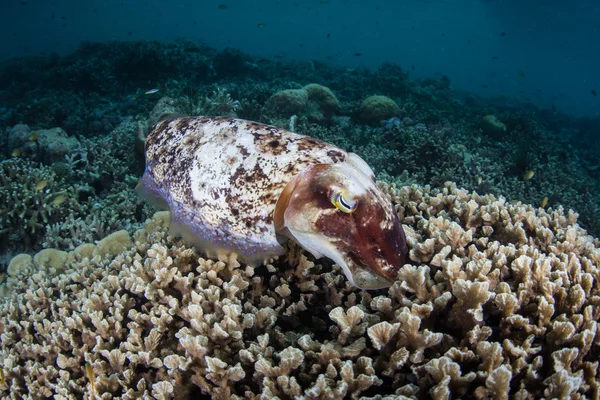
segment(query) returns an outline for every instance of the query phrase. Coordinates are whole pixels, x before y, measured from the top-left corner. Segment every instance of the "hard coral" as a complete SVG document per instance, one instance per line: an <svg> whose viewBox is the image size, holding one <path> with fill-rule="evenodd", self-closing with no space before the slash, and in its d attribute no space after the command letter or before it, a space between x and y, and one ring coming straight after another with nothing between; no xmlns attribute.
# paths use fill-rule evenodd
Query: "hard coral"
<svg viewBox="0 0 600 400"><path fill-rule="evenodd" d="M308 100L308 93L303 89L288 89L277 92L270 97L265 104L264 108L267 113L289 117L293 115L302 113L306 109Z"/></svg>
<svg viewBox="0 0 600 400"><path fill-rule="evenodd" d="M501 138L506 132L507 128L505 124L497 119L494 115L486 115L481 119L479 124L481 129L483 133L497 139Z"/></svg>
<svg viewBox="0 0 600 400"><path fill-rule="evenodd" d="M330 89L321 85L312 83L307 85L303 88L307 93L309 102L311 102L314 108L311 112L311 115L316 119L330 119L339 107L339 103L336 97ZM323 117L319 118L319 113Z"/></svg>
<svg viewBox="0 0 600 400"><path fill-rule="evenodd" d="M48 225L54 223L64 217L67 207L78 209L76 189L68 186L63 182L58 181L55 172L49 167L36 165L28 160L14 158L0 162L0 248L12 250L16 248L21 250L35 248L38 241L44 234Z"/></svg>
<svg viewBox="0 0 600 400"><path fill-rule="evenodd" d="M400 109L394 100L386 96L379 95L375 95L366 98L362 101L358 114L359 118L362 122L371 123L369 124L378 123L383 120L387 120L400 114Z"/></svg>
<svg viewBox="0 0 600 400"><path fill-rule="evenodd" d="M62 257L20 256L13 260L0 302L0 366L6 378L0 392L7 397L89 397L127 399L150 397L183 399L205 395L218 399L245 398L305 398L312 399L408 397L447 398L469 396L484 398L596 397L600 394L597 332L600 315L600 244L577 225L577 215L559 208L548 210L508 203L503 198L466 192L449 183L441 190L413 186L400 188L380 183L395 202L413 251L410 264L403 267L393 287L377 292L360 291L348 285L338 267L311 261L292 243L285 258L258 268L241 265L234 257L211 261L167 234L168 213L159 213L131 237L121 231L105 241L123 246L89 244L68 253L61 269L55 265ZM93 374L85 376L82 367L88 363Z"/></svg>
<svg viewBox="0 0 600 400"><path fill-rule="evenodd" d="M264 108L265 113L274 117L290 117L293 115L304 116L313 121L320 121L329 120L333 115L339 106L338 100L330 89L324 86L312 83L300 89L291 89L280 91L272 95L266 102Z"/></svg>

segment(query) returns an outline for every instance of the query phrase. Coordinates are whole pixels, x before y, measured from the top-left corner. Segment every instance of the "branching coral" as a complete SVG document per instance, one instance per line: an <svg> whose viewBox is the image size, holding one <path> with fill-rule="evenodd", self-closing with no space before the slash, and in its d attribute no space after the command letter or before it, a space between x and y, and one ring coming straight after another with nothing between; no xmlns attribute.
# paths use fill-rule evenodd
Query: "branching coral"
<svg viewBox="0 0 600 400"><path fill-rule="evenodd" d="M44 166L37 166L32 162L21 159L11 159L0 162L0 229L1 247L10 248L29 249L36 246L38 240L45 232L47 225L58 221L66 215L67 209L79 209L77 188L67 185L59 180L51 168Z"/></svg>
<svg viewBox="0 0 600 400"><path fill-rule="evenodd" d="M64 250L72 250L82 244L96 241L117 230L126 229L132 232L142 224L138 222L149 208L141 204L132 189L137 181L137 176L132 175L136 161L131 152L138 124L134 121L125 121L108 135L93 139L82 139L82 143L74 153L64 156L64 162L56 162L49 166L33 162L24 158L14 158L0 162L0 249L6 252L29 251L52 247Z"/></svg>
<svg viewBox="0 0 600 400"><path fill-rule="evenodd" d="M131 237L123 230L95 244L85 244L69 252L49 252L13 258L0 301L0 366L6 377L0 389L5 397L91 397L92 388L84 367L88 363L93 373L96 398L138 398L183 399L203 394L217 399L256 398L300 398L317 399L405 397L455 398L469 396L484 398L594 397L600 394L597 332L600 315L600 244L577 225L575 215L560 209L546 211L528 206L507 204L504 199L467 193L450 184L438 191L416 186L399 188L381 184L395 202L412 247L411 262L400 270L397 283L385 291L360 291L348 285L338 267L311 260L292 243L286 256L268 265L254 268L243 265L234 258L209 261L167 233L168 213L159 213Z"/></svg>

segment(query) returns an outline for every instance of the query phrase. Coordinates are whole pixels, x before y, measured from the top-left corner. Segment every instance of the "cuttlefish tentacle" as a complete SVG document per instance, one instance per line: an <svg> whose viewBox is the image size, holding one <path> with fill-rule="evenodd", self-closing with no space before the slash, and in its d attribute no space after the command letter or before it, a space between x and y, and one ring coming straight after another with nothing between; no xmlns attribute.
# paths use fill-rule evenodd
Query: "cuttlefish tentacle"
<svg viewBox="0 0 600 400"><path fill-rule="evenodd" d="M159 122L148 135L146 145L146 168L137 190L140 195L154 204L169 209L171 213L171 230L210 256L220 256L236 252L244 262L256 265L283 254L282 240L293 240L316 257L326 256L341 266L349 281L359 288L372 289L390 286L396 278L397 270L404 264L408 250L404 232L389 198L377 187L372 169L358 156L313 138L255 122L223 117L188 117Z"/></svg>

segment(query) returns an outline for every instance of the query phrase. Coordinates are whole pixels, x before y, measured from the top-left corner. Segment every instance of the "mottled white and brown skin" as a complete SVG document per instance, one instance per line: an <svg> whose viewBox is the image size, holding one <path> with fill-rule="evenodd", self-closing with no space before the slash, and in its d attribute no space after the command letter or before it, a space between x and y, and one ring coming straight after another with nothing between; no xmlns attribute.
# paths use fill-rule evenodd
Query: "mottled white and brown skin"
<svg viewBox="0 0 600 400"><path fill-rule="evenodd" d="M358 156L316 139L286 131L276 127L227 117L188 117L159 122L149 133L146 142L146 170L137 190L143 197L170 210L172 232L181 236L210 256L220 256L235 252L245 261L255 266L285 253L280 241L293 239L317 257L325 255L340 265L352 284L367 289L389 286L395 279L397 270L404 263L407 250L404 233L390 201L375 184L371 170ZM331 191L339 186L359 201L356 211L351 214L342 213L331 202Z"/></svg>

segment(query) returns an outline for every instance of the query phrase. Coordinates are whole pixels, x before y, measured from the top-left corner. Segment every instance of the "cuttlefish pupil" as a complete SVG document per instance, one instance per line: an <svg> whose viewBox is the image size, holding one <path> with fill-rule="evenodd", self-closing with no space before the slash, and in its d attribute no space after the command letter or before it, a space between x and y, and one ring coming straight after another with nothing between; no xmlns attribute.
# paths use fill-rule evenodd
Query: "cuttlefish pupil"
<svg viewBox="0 0 600 400"><path fill-rule="evenodd" d="M355 211L358 205L357 201L352 199L346 198L342 190L338 190L334 192L332 199L332 204L341 211L349 214Z"/></svg>

